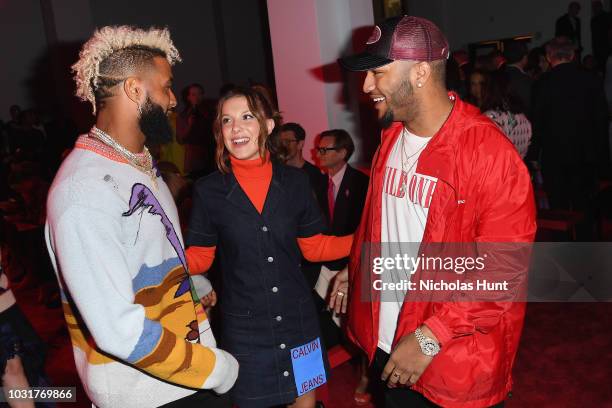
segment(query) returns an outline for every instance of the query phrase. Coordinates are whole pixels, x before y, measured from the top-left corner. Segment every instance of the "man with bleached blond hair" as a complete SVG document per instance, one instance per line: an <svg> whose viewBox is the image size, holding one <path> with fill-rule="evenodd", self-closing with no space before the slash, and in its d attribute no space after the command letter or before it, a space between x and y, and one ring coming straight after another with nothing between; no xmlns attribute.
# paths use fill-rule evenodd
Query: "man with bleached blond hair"
<svg viewBox="0 0 612 408"><path fill-rule="evenodd" d="M230 354L218 348L188 274L177 211L169 190L156 169L145 143L162 143L170 139L171 133L166 114L177 104L172 89L172 64L181 60L167 29L140 29L123 26L101 28L84 44L74 68L78 97L93 104L96 123L89 133L78 138L74 149L64 161L50 189L47 206L46 241L61 288L64 311L72 341L77 370L89 397L97 407L180 407L187 406L230 407L227 397L198 389L214 390L218 394L227 393L237 378L238 364Z"/></svg>

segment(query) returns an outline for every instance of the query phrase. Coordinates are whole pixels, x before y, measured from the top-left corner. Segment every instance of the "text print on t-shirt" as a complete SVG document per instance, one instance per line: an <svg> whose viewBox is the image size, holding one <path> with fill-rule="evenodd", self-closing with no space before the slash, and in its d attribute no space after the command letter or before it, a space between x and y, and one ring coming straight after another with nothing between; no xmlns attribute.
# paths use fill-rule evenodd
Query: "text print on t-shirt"
<svg viewBox="0 0 612 408"><path fill-rule="evenodd" d="M400 199L406 196L410 202L423 208L429 208L430 206L437 182L436 178L431 177L417 173L413 173L409 181L408 174L402 170L387 166L385 170L384 183L384 194L390 195Z"/></svg>

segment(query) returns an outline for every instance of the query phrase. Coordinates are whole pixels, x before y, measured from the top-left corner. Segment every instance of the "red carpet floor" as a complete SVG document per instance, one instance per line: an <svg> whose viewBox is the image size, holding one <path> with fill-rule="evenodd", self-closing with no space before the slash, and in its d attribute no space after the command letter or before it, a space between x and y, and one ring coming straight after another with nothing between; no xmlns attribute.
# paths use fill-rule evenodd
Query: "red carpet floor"
<svg viewBox="0 0 612 408"><path fill-rule="evenodd" d="M539 407L612 407L612 303L568 304L542 304L529 304L521 345L514 370L515 385L512 398L507 403L508 408ZM74 366L71 348L60 309L49 310L35 303L36 295L30 291L16 292L20 305L38 332L50 346L47 370L55 386L77 386L77 403L60 404L61 408L91 407L80 385ZM350 362L334 369L327 387L319 393L328 408L347 408L356 406L351 399L357 380L357 370Z"/></svg>
<svg viewBox="0 0 612 408"><path fill-rule="evenodd" d="M514 371L515 385L513 395L507 406L511 408L520 407L612 407L612 303L533 303L528 305L525 326Z"/></svg>

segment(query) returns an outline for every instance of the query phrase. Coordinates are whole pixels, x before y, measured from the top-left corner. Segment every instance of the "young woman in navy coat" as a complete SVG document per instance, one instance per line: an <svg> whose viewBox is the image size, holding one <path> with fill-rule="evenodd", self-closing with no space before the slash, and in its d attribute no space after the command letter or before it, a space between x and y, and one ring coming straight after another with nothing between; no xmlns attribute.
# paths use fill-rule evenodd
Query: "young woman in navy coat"
<svg viewBox="0 0 612 408"><path fill-rule="evenodd" d="M236 357L240 365L238 380L233 390L234 403L243 408L286 406L293 408L314 408L316 392L312 389L299 396L294 375L291 350L319 338L319 326L310 288L300 269L301 255L312 261L326 261L348 256L353 236L335 237L322 235L325 225L309 185L308 176L302 170L275 163L269 136L273 129L275 112L263 95L249 88L238 88L221 97L214 126L219 171L199 180L194 187L194 203L187 238L189 267L192 273L201 273L209 268L216 253L220 260L223 288L221 299L222 331L220 345ZM323 366L327 366L326 355L322 352Z"/></svg>

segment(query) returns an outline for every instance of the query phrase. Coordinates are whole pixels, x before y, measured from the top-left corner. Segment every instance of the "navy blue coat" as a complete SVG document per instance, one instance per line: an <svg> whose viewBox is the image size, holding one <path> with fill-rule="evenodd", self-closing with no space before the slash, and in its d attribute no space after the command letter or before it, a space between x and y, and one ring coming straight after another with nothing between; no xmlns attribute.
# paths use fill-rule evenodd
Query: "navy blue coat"
<svg viewBox="0 0 612 408"><path fill-rule="evenodd" d="M273 175L262 213L258 212L233 175L216 172L198 181L194 188L194 200L186 245L205 246L217 246L217 256L220 262L223 287L220 303L222 318L222 333L219 346L236 357L240 365L238 380L233 390L234 401L240 408L255 407L268 407L292 402L297 395L289 351L320 336L318 320L309 287L300 269L301 254L296 238L309 237L324 232L325 225L309 184L308 176L301 170L273 163Z"/></svg>

